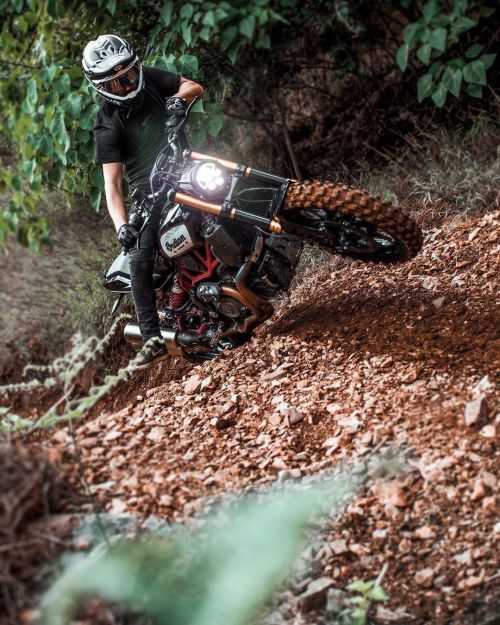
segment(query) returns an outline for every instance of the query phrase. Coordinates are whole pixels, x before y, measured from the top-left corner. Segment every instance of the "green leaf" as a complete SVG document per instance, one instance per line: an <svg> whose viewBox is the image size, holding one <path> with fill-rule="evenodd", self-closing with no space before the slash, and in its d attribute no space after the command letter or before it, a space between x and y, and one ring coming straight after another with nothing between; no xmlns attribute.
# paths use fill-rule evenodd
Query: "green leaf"
<svg viewBox="0 0 500 625"><path fill-rule="evenodd" d="M398 65L402 72L406 70L408 63L408 59L410 48L409 44L405 43L398 50L396 56L396 60Z"/></svg>
<svg viewBox="0 0 500 625"><path fill-rule="evenodd" d="M494 63L495 60L497 56L497 53L493 53L491 54L486 54L481 56L478 60L480 61L484 64L485 68L485 69L489 69Z"/></svg>
<svg viewBox="0 0 500 625"><path fill-rule="evenodd" d="M424 6L423 15L424 19L426 23L430 23L434 17L438 15L440 10L440 5L439 0L428 0Z"/></svg>
<svg viewBox="0 0 500 625"><path fill-rule="evenodd" d="M71 82L70 78L68 74L63 73L58 80L54 81L53 85L56 91L60 94L69 94L71 91Z"/></svg>
<svg viewBox="0 0 500 625"><path fill-rule="evenodd" d="M36 167L36 161L34 160L31 160L24 162L22 166L21 167L22 172L24 173L31 185L34 179L34 175Z"/></svg>
<svg viewBox="0 0 500 625"><path fill-rule="evenodd" d="M484 45L482 45L477 43L472 45L465 51L465 56L468 58L474 58L478 56L482 51L484 49Z"/></svg>
<svg viewBox="0 0 500 625"><path fill-rule="evenodd" d="M435 80L437 80L441 74L444 68L444 66L440 61L436 61L429 67L429 71L427 73L431 75L434 79Z"/></svg>
<svg viewBox="0 0 500 625"><path fill-rule="evenodd" d="M21 112L31 116L32 115L34 114L35 110L34 106L33 105L29 100L30 99L25 99L23 102L21 109Z"/></svg>
<svg viewBox="0 0 500 625"><path fill-rule="evenodd" d="M239 32L243 35L249 39L251 39L253 35L255 27L255 17L252 15L240 21L239 26Z"/></svg>
<svg viewBox="0 0 500 625"><path fill-rule="evenodd" d="M462 81L462 69L455 69L447 67L443 75L442 81L446 89L453 95L457 98L459 97L460 89Z"/></svg>
<svg viewBox="0 0 500 625"><path fill-rule="evenodd" d="M467 94L475 98L479 99L483 97L483 87L477 84L469 84L467 87Z"/></svg>
<svg viewBox="0 0 500 625"><path fill-rule="evenodd" d="M227 50L232 43L236 37L238 32L236 26L229 26L222 31L221 36L221 46L222 50Z"/></svg>
<svg viewBox="0 0 500 625"><path fill-rule="evenodd" d="M404 30L404 42L411 46L412 46L417 38L417 36L422 29L422 24L415 22L408 25Z"/></svg>
<svg viewBox="0 0 500 625"><path fill-rule="evenodd" d="M458 35L469 30L475 26L476 26L476 22L468 17L462 16L457 19L453 22L451 27L451 31L453 35Z"/></svg>
<svg viewBox="0 0 500 625"><path fill-rule="evenodd" d="M101 189L103 188L103 172L102 167L98 166L93 169L93 170L90 177L92 183L94 187Z"/></svg>
<svg viewBox="0 0 500 625"><path fill-rule="evenodd" d="M417 98L420 103L433 92L434 88L434 84L432 76L428 73L419 78L417 82Z"/></svg>
<svg viewBox="0 0 500 625"><path fill-rule="evenodd" d="M268 23L270 14L269 10L264 8L265 9L262 8L258 10L257 15L257 19L260 26L262 26Z"/></svg>
<svg viewBox="0 0 500 625"><path fill-rule="evenodd" d="M100 207L101 197L101 193L102 195L101 189L97 188L98 187L93 187L90 196L90 202L95 211L98 212Z"/></svg>
<svg viewBox="0 0 500 625"><path fill-rule="evenodd" d="M20 176L17 173L12 176L11 182L12 186L15 191L20 192L22 191L22 184Z"/></svg>
<svg viewBox="0 0 500 625"><path fill-rule="evenodd" d="M58 1L56 0L48 0L47 5L47 11L51 18L56 18L59 16L58 7Z"/></svg>
<svg viewBox="0 0 500 625"><path fill-rule="evenodd" d="M51 137L45 135L41 135L43 136L39 137L37 149L42 153L48 156L53 156L54 152L54 145Z"/></svg>
<svg viewBox="0 0 500 625"><path fill-rule="evenodd" d="M37 88L35 79L31 77L28 81L27 86L27 99L31 105L35 105L38 100Z"/></svg>
<svg viewBox="0 0 500 625"><path fill-rule="evenodd" d="M359 593L364 594L373 587L374 583L372 580L367 582L360 580L356 580L352 582L347 586L348 590Z"/></svg>
<svg viewBox="0 0 500 625"><path fill-rule="evenodd" d="M467 83L471 83L481 85L487 85L486 76L486 69L483 61L478 59L467 64L463 69L463 77Z"/></svg>
<svg viewBox="0 0 500 625"><path fill-rule="evenodd" d="M184 73L186 67L188 72L192 75L196 74L198 70L198 59L195 55L184 54L179 57L178 61L182 66L182 73Z"/></svg>
<svg viewBox="0 0 500 625"><path fill-rule="evenodd" d="M388 596L380 586L375 586L370 590L369 590L366 596L370 599L376 601L386 601L390 598Z"/></svg>
<svg viewBox="0 0 500 625"><path fill-rule="evenodd" d="M427 44L425 44L419 48L416 53L417 57L423 64L428 65L430 61L432 50L431 46Z"/></svg>
<svg viewBox="0 0 500 625"><path fill-rule="evenodd" d="M357 596L349 598L349 600L350 604L360 606L365 606L368 600L364 597L366 596L357 595Z"/></svg>
<svg viewBox="0 0 500 625"><path fill-rule="evenodd" d="M466 63L464 59L460 58L456 58L450 60L447 65L450 67L455 68L463 69Z"/></svg>
<svg viewBox="0 0 500 625"><path fill-rule="evenodd" d="M214 11L210 10L205 13L202 22L205 26L211 27L215 27L215 18Z"/></svg>
<svg viewBox="0 0 500 625"><path fill-rule="evenodd" d="M207 131L210 136L214 137L218 135L222 127L224 122L224 118L222 114L212 114L208 116L207 125Z"/></svg>
<svg viewBox="0 0 500 625"><path fill-rule="evenodd" d="M190 24L182 24L181 27L182 35L185 42L187 46L190 46L192 39L192 28Z"/></svg>
<svg viewBox="0 0 500 625"><path fill-rule="evenodd" d="M192 18L194 11L193 5L190 3L183 3L183 4L180 11L180 15L181 19L189 20Z"/></svg>
<svg viewBox="0 0 500 625"><path fill-rule="evenodd" d="M81 129L88 131L92 130L94 126L94 115L90 113L86 113L80 118L79 123Z"/></svg>
<svg viewBox="0 0 500 625"><path fill-rule="evenodd" d="M428 44L438 51L444 52L446 48L446 38L447 32L445 28L435 28L430 34L428 40Z"/></svg>
<svg viewBox="0 0 500 625"><path fill-rule="evenodd" d="M259 36L255 44L255 47L261 49L270 49L271 47L271 39L269 35L263 31L259 34Z"/></svg>
<svg viewBox="0 0 500 625"><path fill-rule="evenodd" d="M116 0L108 0L106 7L110 14L113 15L115 14L116 8Z"/></svg>
<svg viewBox="0 0 500 625"><path fill-rule="evenodd" d="M173 2L170 0L165 2L160 9L160 15L163 23L166 27L170 26L172 19L173 6Z"/></svg>
<svg viewBox="0 0 500 625"><path fill-rule="evenodd" d="M434 19L433 17L432 24L435 26L442 26L446 27L450 25L451 19L449 15L441 14L437 15Z"/></svg>
<svg viewBox="0 0 500 625"><path fill-rule="evenodd" d="M62 108L68 115L74 119L78 119L81 112L82 96L76 93L70 93L67 97Z"/></svg>
<svg viewBox="0 0 500 625"><path fill-rule="evenodd" d="M48 177L49 181L53 183L55 186L60 187L62 184L66 172L66 168L61 166L56 165L52 166L48 173Z"/></svg>
<svg viewBox="0 0 500 625"><path fill-rule="evenodd" d="M204 111L203 101L202 100L198 100L193 106L191 110L191 113L203 113Z"/></svg>
<svg viewBox="0 0 500 625"><path fill-rule="evenodd" d="M237 56L240 46L239 42L235 42L227 51L227 54L232 64L234 65L236 61Z"/></svg>
<svg viewBox="0 0 500 625"><path fill-rule="evenodd" d="M69 147L69 138L65 124L63 116L59 115L60 116L54 117L50 125L50 130L52 134L63 147L66 152Z"/></svg>
<svg viewBox="0 0 500 625"><path fill-rule="evenodd" d="M464 15L467 10L469 2L469 0L454 0L453 3L453 10L451 15L455 18L460 15Z"/></svg>
<svg viewBox="0 0 500 625"><path fill-rule="evenodd" d="M205 26L198 33L200 38L205 41L208 42L210 41L212 32L210 28L211 27Z"/></svg>
<svg viewBox="0 0 500 625"><path fill-rule="evenodd" d="M443 83L441 81L435 90L432 95L432 99L438 108L442 108L446 102L447 91Z"/></svg>

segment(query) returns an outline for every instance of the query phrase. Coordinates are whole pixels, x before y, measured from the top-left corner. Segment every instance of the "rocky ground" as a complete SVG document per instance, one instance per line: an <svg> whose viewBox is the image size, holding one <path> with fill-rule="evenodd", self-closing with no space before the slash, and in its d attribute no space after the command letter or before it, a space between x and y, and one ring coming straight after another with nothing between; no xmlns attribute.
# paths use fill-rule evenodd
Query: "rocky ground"
<svg viewBox="0 0 500 625"><path fill-rule="evenodd" d="M500 422L500 407L495 375L499 370L498 276L500 252L500 215L493 213L468 221L454 220L427 232L423 251L410 263L390 268L333 257L303 273L289 298L280 302L276 313L247 345L212 362L190 367L162 363L153 374L139 373L125 405L105 410L76 426L76 437L87 480L99 504L115 516L126 512L184 523L220 495L305 476L346 461L367 458L373 451L395 450L407 460L407 469L396 478L386 480L376 476L339 519L328 522L308 552L304 566L267 621L271 623L323 623L338 602L338 592L355 579L373 579L384 570L383 586L391 600L372 612L375 623L442 624L479 624L500 611L497 432ZM74 464L73 446L66 427L45 433L43 444L52 462L64 468Z"/></svg>

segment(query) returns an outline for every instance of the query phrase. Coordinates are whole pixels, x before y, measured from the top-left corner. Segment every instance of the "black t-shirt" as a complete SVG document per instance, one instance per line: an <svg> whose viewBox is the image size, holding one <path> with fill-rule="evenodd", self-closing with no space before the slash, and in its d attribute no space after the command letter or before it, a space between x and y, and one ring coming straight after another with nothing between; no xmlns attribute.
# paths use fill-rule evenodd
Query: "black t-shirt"
<svg viewBox="0 0 500 625"><path fill-rule="evenodd" d="M96 163L100 164L120 162L124 164L131 187L140 187L146 194L150 192L149 179L150 173L158 153L166 144L165 122L167 118L165 111L165 99L177 93L180 83L180 76L170 72L147 67L143 67L145 86L143 103L139 109L129 109L103 101L94 126L94 135L96 147Z"/></svg>

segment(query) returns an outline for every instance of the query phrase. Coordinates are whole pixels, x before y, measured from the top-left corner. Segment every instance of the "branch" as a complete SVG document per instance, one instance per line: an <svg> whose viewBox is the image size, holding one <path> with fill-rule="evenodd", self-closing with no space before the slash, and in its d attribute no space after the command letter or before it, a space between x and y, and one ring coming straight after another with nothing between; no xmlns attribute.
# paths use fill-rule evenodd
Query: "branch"
<svg viewBox="0 0 500 625"><path fill-rule="evenodd" d="M0 59L0 64L13 66L18 67L22 67L30 69L40 69L43 67L40 65L33 65L22 63L4 60L5 59Z"/></svg>

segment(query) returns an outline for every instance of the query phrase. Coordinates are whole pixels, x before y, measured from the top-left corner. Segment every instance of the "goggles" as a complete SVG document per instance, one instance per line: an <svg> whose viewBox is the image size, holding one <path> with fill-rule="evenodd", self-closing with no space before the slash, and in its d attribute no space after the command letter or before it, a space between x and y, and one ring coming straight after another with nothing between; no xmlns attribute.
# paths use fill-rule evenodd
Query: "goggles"
<svg viewBox="0 0 500 625"><path fill-rule="evenodd" d="M137 62L114 76L107 78L99 82L96 86L99 90L115 96L124 97L136 91L140 83L140 68Z"/></svg>

